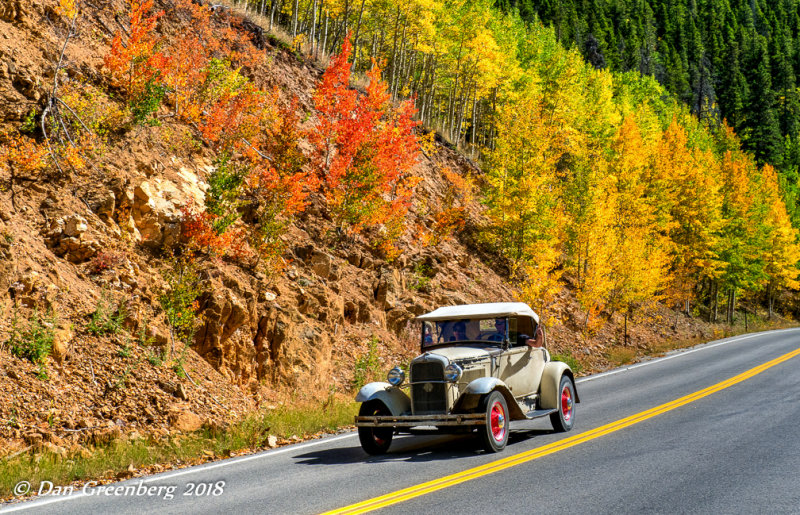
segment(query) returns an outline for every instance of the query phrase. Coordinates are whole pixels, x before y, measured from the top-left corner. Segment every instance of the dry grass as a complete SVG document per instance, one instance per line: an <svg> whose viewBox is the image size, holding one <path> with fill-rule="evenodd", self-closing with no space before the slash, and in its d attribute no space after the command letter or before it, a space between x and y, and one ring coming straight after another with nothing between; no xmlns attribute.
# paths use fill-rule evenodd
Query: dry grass
<svg viewBox="0 0 800 515"><path fill-rule="evenodd" d="M11 498L14 486L21 481L26 481L35 486L46 480L57 486L86 480L112 479L132 468L136 470L158 464L193 464L227 456L260 450L267 447L268 437L272 435L284 439L313 436L351 425L356 411L356 403L329 398L324 403L307 403L297 406L284 406L252 415L224 430L204 429L194 433L174 436L159 440L143 437L117 440L105 445L68 455L60 455L46 450L27 453L13 458L0 460L0 499Z"/></svg>
<svg viewBox="0 0 800 515"><path fill-rule="evenodd" d="M299 54L310 58L312 49L310 42L304 37L292 38L291 34L277 23L277 13L271 29L269 29L269 14L267 10L263 16L255 10L249 9L245 9L246 3L233 0L221 0L217 3L228 7L232 12L245 17L261 27L269 34L289 48ZM324 68L329 64L330 59L324 52L320 52L320 54L314 59L318 65Z"/></svg>
<svg viewBox="0 0 800 515"><path fill-rule="evenodd" d="M635 348L618 346L613 346L606 349L605 355L612 367L617 367L633 363L637 356L637 352Z"/></svg>

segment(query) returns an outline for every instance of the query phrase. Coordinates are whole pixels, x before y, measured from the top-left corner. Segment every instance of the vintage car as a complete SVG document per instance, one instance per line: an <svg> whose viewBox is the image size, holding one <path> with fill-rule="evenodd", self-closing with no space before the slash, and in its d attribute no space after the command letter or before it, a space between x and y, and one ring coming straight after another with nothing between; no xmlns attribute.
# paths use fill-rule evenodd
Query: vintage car
<svg viewBox="0 0 800 515"><path fill-rule="evenodd" d="M551 360L537 314L525 303L490 303L442 307L417 318L421 323L421 354L410 362L408 382L402 368L396 367L389 371L386 382L375 382L365 385L355 399L362 403L355 421L363 449L370 454L382 454L388 450L394 434L402 432L414 433L426 427L442 431L477 431L487 452L499 452L506 446L509 434L509 422L549 416L555 431L569 431L574 425L575 403L579 402L573 373L566 363Z"/></svg>

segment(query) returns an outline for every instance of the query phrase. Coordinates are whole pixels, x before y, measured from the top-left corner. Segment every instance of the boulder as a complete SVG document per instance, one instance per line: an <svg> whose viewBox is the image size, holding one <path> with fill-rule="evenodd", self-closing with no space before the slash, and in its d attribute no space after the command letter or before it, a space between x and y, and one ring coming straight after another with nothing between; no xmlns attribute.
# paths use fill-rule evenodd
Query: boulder
<svg viewBox="0 0 800 515"><path fill-rule="evenodd" d="M93 212L106 221L113 219L116 206L116 196L113 191L106 189L92 191L89 195L87 201Z"/></svg>
<svg viewBox="0 0 800 515"><path fill-rule="evenodd" d="M164 246L174 246L180 238L181 208L190 203L187 195L183 194L176 184L167 180L154 179L150 181L144 181L138 184L133 190L133 198L131 210L132 221L141 238L142 244L152 248L160 248Z"/></svg>
<svg viewBox="0 0 800 515"><path fill-rule="evenodd" d="M387 310L393 309L397 304L397 294L402 290L402 276L398 270L387 267L381 267L380 274L375 291L375 299L377 304Z"/></svg>
<svg viewBox="0 0 800 515"><path fill-rule="evenodd" d="M200 355L214 367L227 375L246 377L252 373L253 361L255 350L252 345L252 335L249 329L250 314L247 303L235 295L230 289L213 284L209 289L211 293L204 301L203 319L204 323L195 336L195 348Z"/></svg>
<svg viewBox="0 0 800 515"><path fill-rule="evenodd" d="M311 265L315 274L322 278L328 278L330 275L332 267L332 257L327 253L316 251L311 258Z"/></svg>
<svg viewBox="0 0 800 515"><path fill-rule="evenodd" d="M68 357L70 349L70 345L73 335L69 325L62 325L55 331L52 346L52 355L56 362L61 363Z"/></svg>
<svg viewBox="0 0 800 515"><path fill-rule="evenodd" d="M79 215L75 214L64 218L63 234L66 236L80 239L84 233L88 230L88 223L86 219Z"/></svg>
<svg viewBox="0 0 800 515"><path fill-rule="evenodd" d="M24 21L25 16L25 12L22 4L22 0L8 0L0 4L0 20L12 23L20 22Z"/></svg>
<svg viewBox="0 0 800 515"><path fill-rule="evenodd" d="M171 425L175 430L189 432L199 430L203 425L203 419L191 411L185 410L174 410L169 413L168 418Z"/></svg>
<svg viewBox="0 0 800 515"><path fill-rule="evenodd" d="M388 312L386 316L386 324L388 329L399 336L406 330L410 321L414 319L414 314L402 308L395 308Z"/></svg>

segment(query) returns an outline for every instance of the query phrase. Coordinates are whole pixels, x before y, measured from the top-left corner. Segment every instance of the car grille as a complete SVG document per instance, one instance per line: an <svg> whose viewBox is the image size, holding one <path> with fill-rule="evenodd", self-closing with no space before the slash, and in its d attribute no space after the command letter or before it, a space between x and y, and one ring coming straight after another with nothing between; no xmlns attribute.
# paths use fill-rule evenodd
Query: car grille
<svg viewBox="0 0 800 515"><path fill-rule="evenodd" d="M443 382L426 382L429 381L443 381L443 368L440 362L423 362L419 363L413 363L411 367L411 382L416 384L411 384L411 393L413 414L418 415L434 414L446 412L447 407L446 398L446 384Z"/></svg>

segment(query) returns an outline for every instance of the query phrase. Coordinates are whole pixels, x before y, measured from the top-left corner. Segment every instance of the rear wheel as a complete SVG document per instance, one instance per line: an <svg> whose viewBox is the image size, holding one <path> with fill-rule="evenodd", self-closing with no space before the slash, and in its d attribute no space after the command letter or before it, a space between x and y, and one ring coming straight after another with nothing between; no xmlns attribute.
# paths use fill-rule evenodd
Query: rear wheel
<svg viewBox="0 0 800 515"><path fill-rule="evenodd" d="M566 432L571 430L574 424L575 408L575 387L570 377L564 374L560 380L558 404L558 411L550 415L551 422L556 432Z"/></svg>
<svg viewBox="0 0 800 515"><path fill-rule="evenodd" d="M486 423L481 432L481 437L484 449L488 452L499 452L503 450L507 444L509 432L508 407L505 399L500 392L495 391L483 397L480 405L486 416Z"/></svg>
<svg viewBox="0 0 800 515"><path fill-rule="evenodd" d="M358 427L358 434L361 445L365 452L372 455L379 455L387 452L391 444L393 433L393 428L389 427ZM359 416L387 416L391 414L388 408L380 400L373 400L362 404L359 411Z"/></svg>

